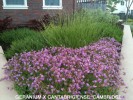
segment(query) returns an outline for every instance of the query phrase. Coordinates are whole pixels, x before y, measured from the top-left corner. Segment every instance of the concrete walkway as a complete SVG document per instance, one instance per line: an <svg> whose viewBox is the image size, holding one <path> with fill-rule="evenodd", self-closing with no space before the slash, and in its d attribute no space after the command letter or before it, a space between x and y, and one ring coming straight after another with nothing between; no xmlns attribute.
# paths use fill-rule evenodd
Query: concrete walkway
<svg viewBox="0 0 133 100"><path fill-rule="evenodd" d="M15 97L17 95L16 91L15 91L11 88L13 88L13 83L11 81L3 80L4 81L0 81L0 100L16 100ZM4 56L3 53L3 51L0 45L0 79L4 77L4 70L2 69L4 65L5 65L7 61Z"/></svg>
<svg viewBox="0 0 133 100"><path fill-rule="evenodd" d="M129 25L124 25L124 31L123 31L124 33L122 46L121 57L121 70L120 74L125 83L126 86L121 86L120 91L119 89L119 94L123 96L125 96L124 100L133 100L133 40L131 32L130 27Z"/></svg>

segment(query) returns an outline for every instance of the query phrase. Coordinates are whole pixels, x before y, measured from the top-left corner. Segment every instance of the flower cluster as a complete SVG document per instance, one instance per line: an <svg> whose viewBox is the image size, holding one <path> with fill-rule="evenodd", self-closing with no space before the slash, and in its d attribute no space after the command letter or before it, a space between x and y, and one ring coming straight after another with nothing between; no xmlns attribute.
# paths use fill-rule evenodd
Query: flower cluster
<svg viewBox="0 0 133 100"><path fill-rule="evenodd" d="M35 94L86 94L90 95L96 93L94 94L98 94L95 88L110 87L118 88L122 81L119 75L119 68L120 60L119 62L120 56L121 44L120 44L114 40L116 39L110 38L103 38L97 42L89 45L90 46L87 46L76 49L61 47L57 47L45 48L39 51L34 51L21 53L20 55L16 55L9 60L7 64L8 65L5 71L9 78L22 87L27 86L32 93Z"/></svg>

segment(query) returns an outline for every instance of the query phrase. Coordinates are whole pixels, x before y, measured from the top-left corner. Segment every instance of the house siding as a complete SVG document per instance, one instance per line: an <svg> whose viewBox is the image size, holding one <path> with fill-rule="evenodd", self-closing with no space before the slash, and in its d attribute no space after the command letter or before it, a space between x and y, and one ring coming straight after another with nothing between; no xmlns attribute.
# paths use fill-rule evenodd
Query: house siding
<svg viewBox="0 0 133 100"><path fill-rule="evenodd" d="M117 3L116 5L116 9L113 13L119 14L120 13L127 13L126 2L124 0L124 5L121 5L121 3ZM131 5L130 10L130 11L133 10L133 5ZM129 11L129 13L130 13L130 12Z"/></svg>
<svg viewBox="0 0 133 100"><path fill-rule="evenodd" d="M74 11L75 7L75 3L74 1L76 0L62 0L63 9L53 10L55 9L49 10L51 9L44 9L42 8L43 4L43 0L27 0L28 9L3 9L3 0L0 0L0 19L2 19L8 16L11 16L13 20L13 23L16 24L24 24L28 21L32 19L40 19L45 13L54 14L63 12L72 13Z"/></svg>

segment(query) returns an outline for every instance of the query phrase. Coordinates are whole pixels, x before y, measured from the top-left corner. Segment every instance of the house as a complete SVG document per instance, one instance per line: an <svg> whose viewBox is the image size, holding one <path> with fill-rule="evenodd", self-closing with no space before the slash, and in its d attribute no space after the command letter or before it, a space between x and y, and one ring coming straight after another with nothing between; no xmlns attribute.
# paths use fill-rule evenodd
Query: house
<svg viewBox="0 0 133 100"><path fill-rule="evenodd" d="M127 11L126 4L125 0L121 0L119 3L117 3L115 8L117 9L112 13L118 14L121 13L125 13L125 15ZM130 14L133 13L133 5L132 3L130 10L129 14L130 12Z"/></svg>
<svg viewBox="0 0 133 100"><path fill-rule="evenodd" d="M42 17L46 12L51 14L56 13L65 12L70 13L74 12L76 4L75 0L0 0L0 19L2 19L8 16L11 16L13 18L13 22L16 24L21 24L25 23L30 20L33 19L38 19Z"/></svg>

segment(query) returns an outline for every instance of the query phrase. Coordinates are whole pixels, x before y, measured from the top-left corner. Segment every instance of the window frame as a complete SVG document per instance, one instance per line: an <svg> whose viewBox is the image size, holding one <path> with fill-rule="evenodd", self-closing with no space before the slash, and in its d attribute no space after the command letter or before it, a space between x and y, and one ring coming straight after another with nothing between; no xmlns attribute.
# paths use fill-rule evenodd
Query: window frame
<svg viewBox="0 0 133 100"><path fill-rule="evenodd" d="M63 9L62 2L62 0L59 0L59 4L61 4L59 6L55 6L51 5L52 6L48 6L45 4L45 0L43 0L43 9Z"/></svg>
<svg viewBox="0 0 133 100"><path fill-rule="evenodd" d="M24 5L8 5L6 4L6 0L3 0L3 9L28 9L27 2L27 0L24 0Z"/></svg>
<svg viewBox="0 0 133 100"><path fill-rule="evenodd" d="M124 6L125 4L125 2L123 1L121 1L121 6Z"/></svg>

